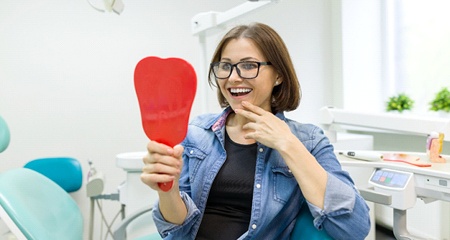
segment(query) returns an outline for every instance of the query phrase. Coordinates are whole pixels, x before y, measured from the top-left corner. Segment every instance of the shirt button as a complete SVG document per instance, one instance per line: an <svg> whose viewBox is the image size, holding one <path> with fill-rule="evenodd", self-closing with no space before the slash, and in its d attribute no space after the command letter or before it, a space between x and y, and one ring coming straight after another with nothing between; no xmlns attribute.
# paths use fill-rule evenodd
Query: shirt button
<svg viewBox="0 0 450 240"><path fill-rule="evenodd" d="M293 173L292 172L289 168L288 171L289 173Z"/></svg>
<svg viewBox="0 0 450 240"><path fill-rule="evenodd" d="M263 148L259 148L259 152L263 152L265 150Z"/></svg>
<svg viewBox="0 0 450 240"><path fill-rule="evenodd" d="M190 154L193 154L195 152L192 150L190 150Z"/></svg>
<svg viewBox="0 0 450 240"><path fill-rule="evenodd" d="M255 225L254 223L251 227L253 228L251 229L256 229L257 227L256 223Z"/></svg>
<svg viewBox="0 0 450 240"><path fill-rule="evenodd" d="M256 184L256 188L258 188L258 189L262 186L260 184Z"/></svg>

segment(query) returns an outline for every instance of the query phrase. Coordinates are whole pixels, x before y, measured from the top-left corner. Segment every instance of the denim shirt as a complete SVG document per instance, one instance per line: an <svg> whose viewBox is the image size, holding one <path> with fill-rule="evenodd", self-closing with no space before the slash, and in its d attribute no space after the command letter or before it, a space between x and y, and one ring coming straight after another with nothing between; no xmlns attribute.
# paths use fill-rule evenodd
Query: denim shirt
<svg viewBox="0 0 450 240"><path fill-rule="evenodd" d="M238 239L289 239L302 204L307 203L314 220L314 226L320 230L324 230L334 239L356 240L365 238L370 230L369 208L354 186L353 182L347 172L343 171L333 151L333 147L321 129L311 124L302 124L286 118L282 112L275 115L285 121L290 128L292 133L298 138L326 171L328 175L323 210L307 202L302 193L295 178L279 153L275 150L258 143L251 215L248 231ZM226 118L232 109L227 108L220 114L207 114L199 116L192 120L188 128L188 133L182 144L185 149L183 155L184 164L179 182L181 196L187 208L187 216L183 224L177 225L165 221L159 209L157 202L153 211L153 218L160 235L166 239L194 239L199 228L206 205L209 193L215 177L226 159L226 152L224 148Z"/></svg>

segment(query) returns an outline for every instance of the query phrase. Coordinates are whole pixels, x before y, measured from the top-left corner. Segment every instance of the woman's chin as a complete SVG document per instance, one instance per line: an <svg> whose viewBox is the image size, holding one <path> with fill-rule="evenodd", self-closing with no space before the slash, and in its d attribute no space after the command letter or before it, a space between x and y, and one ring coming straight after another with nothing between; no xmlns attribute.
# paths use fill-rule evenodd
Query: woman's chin
<svg viewBox="0 0 450 240"><path fill-rule="evenodd" d="M241 106L231 106L232 110L235 111L238 109L245 109Z"/></svg>
<svg viewBox="0 0 450 240"><path fill-rule="evenodd" d="M238 103L230 104L230 107L235 111L237 109L244 109L244 108L240 102Z"/></svg>

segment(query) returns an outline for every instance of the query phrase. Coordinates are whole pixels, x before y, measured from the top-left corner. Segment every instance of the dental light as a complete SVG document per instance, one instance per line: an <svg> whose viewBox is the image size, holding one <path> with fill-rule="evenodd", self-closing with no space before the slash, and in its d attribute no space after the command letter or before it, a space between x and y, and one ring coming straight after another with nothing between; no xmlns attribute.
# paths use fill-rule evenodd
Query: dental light
<svg viewBox="0 0 450 240"><path fill-rule="evenodd" d="M205 31L220 27L229 22L237 18L255 10L261 8L270 4L271 3L277 2L280 0L249 0L242 4L230 9L225 12L218 12L212 11L200 13L194 16L191 20L191 26L193 35L202 35Z"/></svg>
<svg viewBox="0 0 450 240"><path fill-rule="evenodd" d="M95 5L100 5L97 0L87 0L90 6L94 8L96 10L100 12L110 12L112 11L119 15L121 14L124 8L124 5L122 0L103 0L103 9L102 7L98 7ZM93 2L96 2L94 5Z"/></svg>

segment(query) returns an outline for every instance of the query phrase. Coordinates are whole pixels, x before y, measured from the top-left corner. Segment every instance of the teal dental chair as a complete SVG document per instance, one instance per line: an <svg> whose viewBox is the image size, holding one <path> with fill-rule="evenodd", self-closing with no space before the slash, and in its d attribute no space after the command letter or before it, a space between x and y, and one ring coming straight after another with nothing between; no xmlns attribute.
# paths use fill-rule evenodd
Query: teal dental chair
<svg viewBox="0 0 450 240"><path fill-rule="evenodd" d="M8 146L10 141L10 134L9 129L4 119L0 116L0 153L4 151Z"/></svg>
<svg viewBox="0 0 450 240"><path fill-rule="evenodd" d="M14 235L19 239L37 240L44 239L56 239L79 240L83 239L83 217L76 203L68 193L54 182L43 175L33 170L26 168L17 168L0 173L0 217L6 224Z"/></svg>
<svg viewBox="0 0 450 240"><path fill-rule="evenodd" d="M40 173L53 181L57 184L67 192L71 193L76 191L80 189L82 185L82 170L81 165L78 160L70 157L50 157L46 158L42 158L33 160L25 164L24 168L30 169ZM4 119L0 115L0 153L4 151L8 147L10 140L10 132L8 127Z"/></svg>
<svg viewBox="0 0 450 240"><path fill-rule="evenodd" d="M313 224L313 218L310 212L306 203L304 203L302 207L299 215L297 218L297 220L290 238L292 240L332 240L332 238L323 230L321 231L316 229L314 225Z"/></svg>
<svg viewBox="0 0 450 240"><path fill-rule="evenodd" d="M67 157L55 157L53 158L42 158L33 160L29 162L22 168L11 169L0 173L0 221L3 221L14 236L20 240L83 240L83 218L79 208L69 193L79 190L82 184L82 175L80 163L75 159ZM4 151L8 146L10 141L10 135L9 128L4 120L0 115L0 153ZM132 215L119 224L115 240L126 240L125 232L128 224L145 212L139 212Z"/></svg>
<svg viewBox="0 0 450 240"><path fill-rule="evenodd" d="M49 162L37 161L30 163L27 168L17 168L0 173L0 218L19 240L63 239L72 240L79 240L83 239L83 217L76 203L67 192L79 188L79 185L67 184L67 188L62 188L57 184L63 184L65 187L65 181L58 183L59 180L54 181L50 178L43 175L47 173L46 170L39 169L55 160L50 160ZM9 129L4 119L0 117L0 152L3 152L9 144L10 140L10 134Z"/></svg>
<svg viewBox="0 0 450 240"><path fill-rule="evenodd" d="M67 192L69 193L74 192L80 189L82 185L82 170L80 162L77 159L69 157L49 157L45 158L41 158L33 160L25 164L24 167L35 171L40 173L50 179L57 184Z"/></svg>

